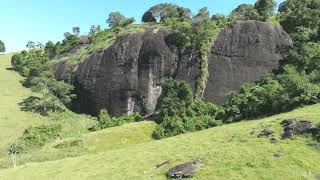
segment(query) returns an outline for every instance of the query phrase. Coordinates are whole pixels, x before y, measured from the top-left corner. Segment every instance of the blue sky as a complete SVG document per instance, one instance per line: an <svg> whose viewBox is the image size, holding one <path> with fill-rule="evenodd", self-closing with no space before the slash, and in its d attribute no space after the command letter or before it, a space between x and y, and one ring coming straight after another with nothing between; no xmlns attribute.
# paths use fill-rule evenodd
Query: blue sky
<svg viewBox="0 0 320 180"><path fill-rule="evenodd" d="M55 41L59 41L63 39L63 33L72 30L72 27L77 26L81 28L81 34L84 34L88 32L91 25L98 24L105 28L107 27L105 21L109 13L113 11L121 11L124 15L137 18L136 19L139 23L143 13L150 7L156 4L164 2L171 2L191 9L194 14L197 10L205 6L209 8L211 14L219 13L228 14L232 9L236 8L239 4L246 3L254 3L256 0L0 0L0 15L1 19L0 26L0 39L4 41L8 52L25 49L25 45L28 40L45 43L49 40ZM284 0L277 0L278 4Z"/></svg>

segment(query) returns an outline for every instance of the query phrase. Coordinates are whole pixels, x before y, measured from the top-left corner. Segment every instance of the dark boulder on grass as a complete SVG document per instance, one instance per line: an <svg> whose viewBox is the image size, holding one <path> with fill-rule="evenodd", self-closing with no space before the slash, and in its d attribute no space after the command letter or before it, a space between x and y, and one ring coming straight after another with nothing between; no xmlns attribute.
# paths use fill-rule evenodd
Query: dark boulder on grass
<svg viewBox="0 0 320 180"><path fill-rule="evenodd" d="M293 120L295 119L289 119L282 121L281 124L284 128L284 131L282 135L282 139L285 139L290 138L295 135L300 135L305 134L312 133L315 128L314 127L312 122L305 120L299 119Z"/></svg>
<svg viewBox="0 0 320 180"><path fill-rule="evenodd" d="M200 160L193 160L193 161L178 165L170 169L169 170L167 173L167 177L170 178L189 178L193 177L194 173L195 173L200 163Z"/></svg>
<svg viewBox="0 0 320 180"><path fill-rule="evenodd" d="M259 139L261 137L268 137L274 133L274 130L269 127L267 127L263 129L258 135Z"/></svg>

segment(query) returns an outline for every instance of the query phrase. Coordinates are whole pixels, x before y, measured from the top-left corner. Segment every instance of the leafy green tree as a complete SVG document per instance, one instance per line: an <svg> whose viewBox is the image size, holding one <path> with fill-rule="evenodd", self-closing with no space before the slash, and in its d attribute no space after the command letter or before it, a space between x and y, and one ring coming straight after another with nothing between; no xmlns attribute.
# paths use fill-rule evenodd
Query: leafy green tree
<svg viewBox="0 0 320 180"><path fill-rule="evenodd" d="M135 18L131 17L132 18L127 18L124 23L124 26L127 26L134 23L135 22Z"/></svg>
<svg viewBox="0 0 320 180"><path fill-rule="evenodd" d="M262 21L267 21L273 14L274 16L274 10L277 4L276 3L274 0L257 0L257 1L254 5L254 7L257 11L259 14Z"/></svg>
<svg viewBox="0 0 320 180"><path fill-rule="evenodd" d="M28 41L26 47L27 48L30 50L35 48L36 47L35 42L31 41Z"/></svg>
<svg viewBox="0 0 320 180"><path fill-rule="evenodd" d="M50 71L44 71L38 76L33 78L31 82L33 91L36 92L40 93L40 98L35 100L34 104L36 109L40 109L41 107L41 113L45 114L51 111L53 112L66 110L64 105L68 105L75 96L72 92L74 87L73 86L62 81L57 81L55 78L54 74Z"/></svg>
<svg viewBox="0 0 320 180"><path fill-rule="evenodd" d="M101 26L99 25L93 25L90 27L90 31L89 34L94 34L101 31Z"/></svg>
<svg viewBox="0 0 320 180"><path fill-rule="evenodd" d="M303 27L311 29L318 29L320 20L320 0L287 0L280 4L279 9L280 14L281 18L280 19L280 23L285 30L289 33L295 32L297 27Z"/></svg>
<svg viewBox="0 0 320 180"><path fill-rule="evenodd" d="M51 60L56 54L56 49L54 43L52 41L48 41L45 45L44 49L45 55L46 53Z"/></svg>
<svg viewBox="0 0 320 180"><path fill-rule="evenodd" d="M73 26L72 31L75 36L79 36L80 34L80 28L78 27L74 27Z"/></svg>
<svg viewBox="0 0 320 180"><path fill-rule="evenodd" d="M152 7L147 11L144 13L143 18L143 22L153 22L157 21L159 22L163 22L168 19L172 18L176 18L181 19L190 18L191 14L191 10L186 8L180 7L174 4L168 3L161 3Z"/></svg>
<svg viewBox="0 0 320 180"><path fill-rule="evenodd" d="M4 53L6 50L4 42L0 40L0 53Z"/></svg>
<svg viewBox="0 0 320 180"><path fill-rule="evenodd" d="M142 22L147 23L148 22L152 22L153 23L157 22L156 18L154 17L152 12L151 11L147 11L143 14L142 18Z"/></svg>
<svg viewBox="0 0 320 180"><path fill-rule="evenodd" d="M257 10L255 9L254 5L250 4L242 4L237 7L237 8L232 11L230 15L233 17L237 18L235 19L246 20L257 20L259 19L259 15Z"/></svg>
<svg viewBox="0 0 320 180"><path fill-rule="evenodd" d="M220 108L210 103L208 103L194 99L194 95L190 86L186 83L182 81L171 80L167 80L163 86L163 90L160 101L161 103L159 116L160 115L161 119L157 122L159 123L156 129L153 134L154 139L159 139L185 133L209 128L218 125L216 118L218 114L223 113Z"/></svg>
<svg viewBox="0 0 320 180"><path fill-rule="evenodd" d="M109 25L109 27L120 27L124 25L126 20L126 17L119 12L118 11L116 12L111 12L109 15L108 19L106 21Z"/></svg>
<svg viewBox="0 0 320 180"><path fill-rule="evenodd" d="M42 47L43 49L43 44L40 42L39 41L36 45L36 47L41 49Z"/></svg>

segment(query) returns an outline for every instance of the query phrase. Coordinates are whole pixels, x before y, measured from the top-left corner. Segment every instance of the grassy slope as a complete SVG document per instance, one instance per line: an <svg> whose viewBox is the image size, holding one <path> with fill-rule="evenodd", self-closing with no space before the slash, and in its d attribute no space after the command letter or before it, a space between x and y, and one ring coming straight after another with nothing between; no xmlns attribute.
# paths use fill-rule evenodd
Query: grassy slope
<svg viewBox="0 0 320 180"><path fill-rule="evenodd" d="M243 122L222 126L199 132L192 133L158 141L150 141L128 146L121 147L117 149L110 149L106 148L105 151L73 158L67 158L62 160L39 163L32 163L13 169L0 170L0 179L65 179L66 176L69 179L165 179L164 174L168 168L180 163L199 157L204 158L200 171L196 174L195 179L298 179L313 179L320 174L320 150L318 145L313 141L311 137L296 137L292 140L279 140L279 144L271 144L269 139L265 138L257 138L257 133L265 126L271 125L276 131L276 137L280 138L281 128L279 124L284 118L301 117L308 118L316 123L320 123L320 104L317 104L291 112L256 121ZM115 137L115 133L109 136L103 132L103 138L99 138L101 132L97 132L91 135L103 143ZM166 160L172 160L172 163L167 167L163 167L159 169L154 168L155 164L165 161ZM274 152L279 152L283 155L279 158L272 157ZM132 126L136 126L140 123L125 126L124 129ZM251 134L252 130L256 133ZM111 129L105 131L113 131Z"/></svg>
<svg viewBox="0 0 320 180"><path fill-rule="evenodd" d="M24 99L32 95L30 89L24 88L18 81L23 79L15 72L6 68L11 68L10 61L12 54L6 55L0 55L0 148L2 148L8 144L8 143L13 142L16 138L20 136L24 129L31 125L35 125L43 123L46 123L46 118L34 113L26 112L21 111L18 105Z"/></svg>

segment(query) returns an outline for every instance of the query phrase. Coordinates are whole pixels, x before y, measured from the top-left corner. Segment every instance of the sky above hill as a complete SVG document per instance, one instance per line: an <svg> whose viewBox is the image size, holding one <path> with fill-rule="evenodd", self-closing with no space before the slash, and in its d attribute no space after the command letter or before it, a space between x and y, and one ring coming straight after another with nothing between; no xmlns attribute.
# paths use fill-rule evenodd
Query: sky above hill
<svg viewBox="0 0 320 180"><path fill-rule="evenodd" d="M78 26L81 30L81 34L87 34L91 25L100 25L104 28L109 27L105 22L109 13L113 11L119 11L128 17L135 17L135 18L139 24L142 14L150 7L159 3L167 2L177 4L191 9L194 14L197 10L205 6L209 8L211 14L228 14L241 3L254 3L256 0L168 0L0 0L0 15L1 19L0 24L0 40L4 41L8 52L23 50L28 40L45 43L49 40L56 42L62 40L64 32L72 31L72 27ZM278 4L284 0L276 0Z"/></svg>

